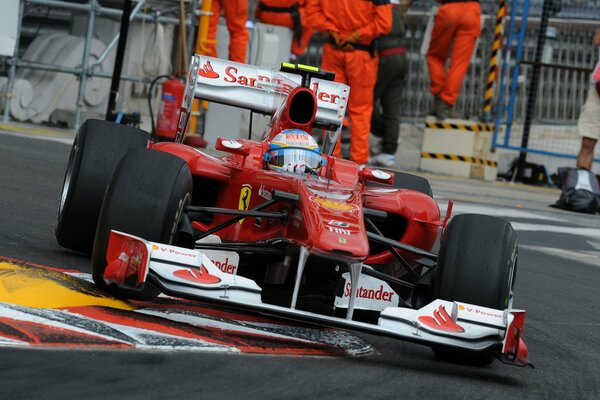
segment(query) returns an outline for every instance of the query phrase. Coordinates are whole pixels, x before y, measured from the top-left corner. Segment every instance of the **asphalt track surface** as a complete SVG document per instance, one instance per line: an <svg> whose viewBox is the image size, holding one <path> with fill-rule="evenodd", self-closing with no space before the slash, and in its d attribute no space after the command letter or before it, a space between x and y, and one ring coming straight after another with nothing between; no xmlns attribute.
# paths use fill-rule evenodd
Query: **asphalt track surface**
<svg viewBox="0 0 600 400"><path fill-rule="evenodd" d="M334 357L286 356L157 351L0 348L0 399L108 398L149 399L161 398L336 399L359 398L393 398L494 399L517 398L596 399L600 397L600 216L582 216L548 208L548 203L556 199L558 192L444 178L432 178L432 186L442 205L447 197L457 200L457 209L483 208L493 213L506 213L517 228L520 244L515 306L528 310L524 334L535 369L516 368L496 362L487 367L448 364L436 360L428 348L391 339L360 334L375 350L363 356ZM54 230L58 200L70 147L65 144L12 136L0 135L0 255L55 267L91 272L89 259L63 250L55 243Z"/></svg>

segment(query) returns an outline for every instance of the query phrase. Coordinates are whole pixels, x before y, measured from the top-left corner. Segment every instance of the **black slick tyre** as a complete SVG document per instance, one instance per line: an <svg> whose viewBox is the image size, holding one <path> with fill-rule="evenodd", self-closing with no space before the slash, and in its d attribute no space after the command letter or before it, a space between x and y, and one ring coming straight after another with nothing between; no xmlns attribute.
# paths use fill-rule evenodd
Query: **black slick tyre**
<svg viewBox="0 0 600 400"><path fill-rule="evenodd" d="M491 216L472 214L454 216L447 227L442 238L438 263L434 279L433 292L434 298L467 303L500 310L512 307L514 281L516 272L518 247L516 233L508 221ZM492 362L496 354L494 349L481 352L460 351L443 347L434 347L433 351L438 358L448 361L476 364L488 364Z"/></svg>
<svg viewBox="0 0 600 400"><path fill-rule="evenodd" d="M110 231L117 230L137 236L149 241L172 244L177 232L177 228L183 212L183 207L191 202L192 184L192 176L186 163L176 156L149 149L136 149L129 152L117 166L105 195L97 226L92 258L92 273L94 282L101 288L107 288L103 276L106 265L106 253ZM140 299L151 299L159 293L152 285L146 284L138 291L119 290L118 294L124 297Z"/></svg>
<svg viewBox="0 0 600 400"><path fill-rule="evenodd" d="M412 174L403 172L395 171L389 171L382 169L383 171L392 172L395 176L394 181L392 185L387 185L376 182L367 182L367 186L384 187L402 189L407 189L416 191L427 195L433 198L433 193L430 185L428 179Z"/></svg>
<svg viewBox="0 0 600 400"><path fill-rule="evenodd" d="M99 213L106 188L114 170L119 161L131 148L146 148L150 134L137 128L116 124L112 122L99 120L87 120L80 128L75 138L71 151L67 168L63 182L63 187L60 200L55 235L59 244L68 249L87 253L91 252Z"/></svg>

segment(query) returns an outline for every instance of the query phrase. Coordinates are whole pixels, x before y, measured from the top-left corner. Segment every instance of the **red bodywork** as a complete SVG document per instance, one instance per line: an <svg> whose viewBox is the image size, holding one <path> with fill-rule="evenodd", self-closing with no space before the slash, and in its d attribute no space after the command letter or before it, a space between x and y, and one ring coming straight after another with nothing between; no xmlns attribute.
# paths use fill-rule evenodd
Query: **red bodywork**
<svg viewBox="0 0 600 400"><path fill-rule="evenodd" d="M262 142L240 139L236 141L235 149L227 148L219 138L216 149L232 153L221 157L214 157L186 145L177 143L151 143L150 148L175 155L186 161L193 176L195 189L191 204L235 209L251 209L268 200L272 191L277 190L296 194L300 197L297 207L287 203L277 203L265 211L280 211L286 207L290 216L288 224L277 220L258 220L250 216L216 233L223 241L250 242L274 238L285 238L299 245L305 246L313 254L336 255L370 264L383 264L391 262L393 257L389 251L382 249L376 254L371 248L366 233L363 211L365 207L388 212L388 220L397 225L397 232L386 232L386 237L429 251L434 245L440 224L440 212L437 204L430 196L411 190L394 189L390 186L370 187L359 176L359 166L354 162L323 155L327 164L321 168L318 175L299 175L267 170L263 158L269 147L268 141L284 129L297 128L311 132L316 110L316 101L313 91L303 87L296 87L288 96L280 111L275 115L267 138ZM216 215L210 223L193 222L194 229L206 231L230 219L229 215ZM208 194L199 186L212 187L211 200L206 200ZM418 256L400 251L408 261L414 261Z"/></svg>

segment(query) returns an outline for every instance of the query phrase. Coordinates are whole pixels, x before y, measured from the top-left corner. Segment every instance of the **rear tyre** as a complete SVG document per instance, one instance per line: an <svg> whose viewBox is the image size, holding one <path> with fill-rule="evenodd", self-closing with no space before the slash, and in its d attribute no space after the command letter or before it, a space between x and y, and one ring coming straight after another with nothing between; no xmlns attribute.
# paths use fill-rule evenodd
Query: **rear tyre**
<svg viewBox="0 0 600 400"><path fill-rule="evenodd" d="M484 215L463 214L454 217L446 229L442 238L438 263L434 279L433 292L434 298L452 301L457 301L502 310L512 307L514 282L516 272L518 247L516 233L507 220ZM471 352L433 346L433 351L438 358L446 361L479 364L490 364L496 356L495 349L481 352Z"/></svg>
<svg viewBox="0 0 600 400"><path fill-rule="evenodd" d="M61 246L71 250L89 253L92 249L97 221L105 191L116 165L125 154L132 148L145 148L151 134L139 129L100 120L87 120L80 128L75 138L70 155L63 183L63 188L59 204L57 223L55 231L56 239Z"/></svg>
<svg viewBox="0 0 600 400"><path fill-rule="evenodd" d="M401 189L407 189L416 191L427 195L433 198L433 193L430 185L427 179L413 174L395 171L382 170L384 171L391 172L395 175L393 185L387 185L376 182L367 181L367 186L385 187L389 187Z"/></svg>
<svg viewBox="0 0 600 400"><path fill-rule="evenodd" d="M97 226L92 258L92 273L94 282L101 288L108 288L103 278L107 262L106 255L110 231L117 230L137 236L150 241L172 244L176 236L178 225L183 213L183 207L191 202L192 184L192 176L186 163L177 157L169 154L147 149L136 149L129 152L118 165L105 195ZM119 289L118 294L124 297L146 300L158 296L158 290L148 283L143 285L141 292Z"/></svg>

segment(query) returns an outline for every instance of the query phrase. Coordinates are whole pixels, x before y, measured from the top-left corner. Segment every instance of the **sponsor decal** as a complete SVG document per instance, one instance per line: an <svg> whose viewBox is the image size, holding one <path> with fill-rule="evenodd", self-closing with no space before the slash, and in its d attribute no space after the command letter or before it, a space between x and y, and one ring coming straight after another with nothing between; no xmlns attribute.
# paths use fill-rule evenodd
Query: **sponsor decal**
<svg viewBox="0 0 600 400"><path fill-rule="evenodd" d="M240 194L238 205L238 209L243 211L247 211L249 207L252 191L252 187L248 184L243 184L242 187ZM241 224L243 223L244 219L242 219L238 222Z"/></svg>
<svg viewBox="0 0 600 400"><path fill-rule="evenodd" d="M271 200L272 198L272 193L269 191L265 189L265 185L261 185L258 192L259 196L267 200Z"/></svg>
<svg viewBox="0 0 600 400"><path fill-rule="evenodd" d="M247 76L240 72L238 68L234 66L228 66L225 68L223 80L228 83L235 83L241 86L251 87L259 89L263 89L261 83L265 84L269 83L268 86L278 93L289 94L294 88L293 86L278 78L272 79L267 76L262 75L252 76Z"/></svg>
<svg viewBox="0 0 600 400"><path fill-rule="evenodd" d="M347 242L346 238L339 237L338 240L339 243L342 244L346 244Z"/></svg>
<svg viewBox="0 0 600 400"><path fill-rule="evenodd" d="M391 176L389 173L376 169L374 170L372 170L371 173L375 178L383 180L387 180L391 178Z"/></svg>
<svg viewBox="0 0 600 400"><path fill-rule="evenodd" d="M346 201L351 198L352 192L348 191L344 192L343 191L323 190L315 189L317 188L307 186L307 189L313 194L320 197L326 198L330 198L341 201Z"/></svg>
<svg viewBox="0 0 600 400"><path fill-rule="evenodd" d="M350 225L346 222L338 221L334 220L330 220L328 223L328 225L341 228L348 228Z"/></svg>
<svg viewBox="0 0 600 400"><path fill-rule="evenodd" d="M440 305L438 309L433 312L433 316L419 316L418 319L421 323L428 327L436 330L457 333L463 333L464 329L459 325L455 323L445 309L443 305Z"/></svg>
<svg viewBox="0 0 600 400"><path fill-rule="evenodd" d="M379 285L379 289L375 289L360 287L357 290L357 298L375 300L379 300L387 302L392 302L395 292L385 290L383 285ZM343 297L350 297L351 293L351 283L347 281Z"/></svg>
<svg viewBox="0 0 600 400"><path fill-rule="evenodd" d="M289 94L294 89L294 85L288 83L279 77L271 77L266 75L262 75L258 69L252 67L238 68L237 66L218 63L216 68L223 71L222 81L228 83L246 87L254 88L263 90L267 87L277 93ZM314 93L319 102L336 105L347 99L335 93L330 93L320 90L318 82L313 82L310 88ZM218 79L221 75L214 70L209 59L207 60L198 71L198 76L210 79Z"/></svg>
<svg viewBox="0 0 600 400"><path fill-rule="evenodd" d="M346 236L350 236L351 234L350 230L346 229L344 229L332 226L328 226L329 231L333 233L344 235Z"/></svg>
<svg viewBox="0 0 600 400"><path fill-rule="evenodd" d="M219 77L219 74L213 70L210 60L207 60L205 64L199 69L198 75L202 77L211 79L215 79Z"/></svg>
<svg viewBox="0 0 600 400"><path fill-rule="evenodd" d="M189 258L196 258L198 255L198 253L194 251L195 252L189 252L182 248L165 247L156 245L152 245L152 250L155 251L159 251L163 253L172 255L188 257Z"/></svg>
<svg viewBox="0 0 600 400"><path fill-rule="evenodd" d="M173 272L173 275L179 278L187 280L195 283L206 284L215 284L221 282L220 278L209 273L203 264L199 270L193 269L181 269Z"/></svg>
<svg viewBox="0 0 600 400"><path fill-rule="evenodd" d="M460 311L464 311L478 315L488 317L498 318L501 319L503 318L503 314L494 313L489 311L479 309L474 307L466 306L460 304L459 303L458 308Z"/></svg>
<svg viewBox="0 0 600 400"><path fill-rule="evenodd" d="M339 95L327 93L325 92L319 92L319 89L318 82L313 82L311 89L315 93L318 100L322 102L334 104L337 104L340 97ZM345 100L347 99L343 97L340 99ZM339 107L342 108L344 107Z"/></svg>
<svg viewBox="0 0 600 400"><path fill-rule="evenodd" d="M346 211L355 210L359 208L353 204L343 203L336 201L321 198L311 197L312 201L326 208L331 210L342 211Z"/></svg>
<svg viewBox="0 0 600 400"><path fill-rule="evenodd" d="M231 149L238 149L243 147L244 146L240 143L234 140L224 140L221 142L224 147Z"/></svg>
<svg viewBox="0 0 600 400"><path fill-rule="evenodd" d="M285 133L278 137L277 140L271 143L280 144L285 147L306 147L313 146L314 142L309 135L293 133ZM286 139L282 142L281 139ZM283 136L283 138L280 137Z"/></svg>
<svg viewBox="0 0 600 400"><path fill-rule="evenodd" d="M230 261L229 257L226 257L225 260L221 261L211 259L211 260L215 266L221 270L222 272L230 274L235 275L237 271L237 264L234 264L230 263Z"/></svg>
<svg viewBox="0 0 600 400"><path fill-rule="evenodd" d="M394 290L384 281L367 275L361 274L358 287L356 290L355 304L355 308L359 309L381 311L389 307L393 307L398 306L400 298ZM347 308L352 294L352 287L349 273L344 273L342 276L344 283L341 290L336 294L335 303L335 307Z"/></svg>

